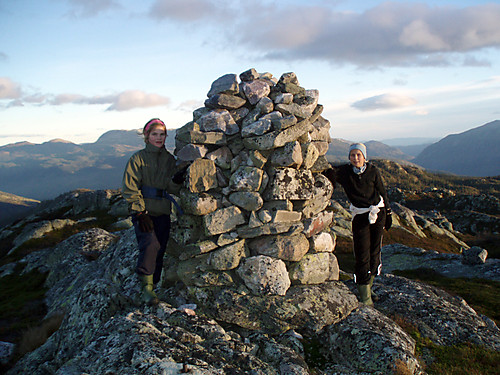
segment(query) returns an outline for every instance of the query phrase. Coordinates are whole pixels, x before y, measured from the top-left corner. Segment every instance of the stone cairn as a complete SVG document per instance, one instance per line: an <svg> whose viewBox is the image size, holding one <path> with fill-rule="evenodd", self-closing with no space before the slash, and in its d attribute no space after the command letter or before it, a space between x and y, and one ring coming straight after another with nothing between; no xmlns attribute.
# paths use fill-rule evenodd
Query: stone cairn
<svg viewBox="0 0 500 375"><path fill-rule="evenodd" d="M338 262L334 254L335 236L329 230L333 215L327 208L333 191L332 183L320 173L329 166L325 156L331 141L329 133L330 122L321 116L323 106L318 104L319 90L307 90L300 86L295 73L286 73L278 80L269 73L258 74L254 68L239 74L240 83L236 74L226 74L213 82L203 107L193 111L193 120L177 130L175 154L181 162L189 165L184 184L179 195L180 204L184 212L173 225L168 251L166 279L181 280L185 285L201 287L224 286L246 287L253 295L284 295L291 285L318 284L339 278Z"/></svg>

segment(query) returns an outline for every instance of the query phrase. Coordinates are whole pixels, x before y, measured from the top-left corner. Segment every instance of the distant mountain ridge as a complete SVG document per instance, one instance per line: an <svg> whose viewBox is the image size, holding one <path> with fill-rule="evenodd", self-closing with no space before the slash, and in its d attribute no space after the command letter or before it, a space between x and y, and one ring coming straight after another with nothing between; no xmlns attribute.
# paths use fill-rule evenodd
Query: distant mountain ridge
<svg viewBox="0 0 500 375"><path fill-rule="evenodd" d="M113 130L105 133L94 143L77 144L64 140L56 139L40 144L35 144L27 142L20 142L0 147L0 191L6 191L14 194L39 200L50 199L62 193L79 188L97 189L120 188L122 175L125 165L132 153L144 147L144 142L137 130ZM174 131L170 130L165 146L172 152L175 146Z"/></svg>
<svg viewBox="0 0 500 375"><path fill-rule="evenodd" d="M449 135L424 149L413 161L417 164L434 171L444 171L462 175L475 176L495 176L500 175L500 153L498 152L500 143L500 120L496 120L486 124L458 134Z"/></svg>
<svg viewBox="0 0 500 375"><path fill-rule="evenodd" d="M406 154L399 149L394 147L392 147L377 141L369 141L365 143L367 150L367 155L368 159L377 159L379 158L393 160L403 162L412 160L413 156ZM354 142L337 138L333 138L328 151L326 155L328 160L333 163L349 162L348 161L349 146Z"/></svg>
<svg viewBox="0 0 500 375"><path fill-rule="evenodd" d="M113 189L120 188L123 170L131 154L145 146L143 140L136 130L113 130L103 133L95 143L76 144L58 138L41 144L35 144L28 142L21 142L0 146L0 190L14 194L38 200L51 199L62 193L80 188L93 189ZM368 159L387 159L407 164L417 164L431 170L444 171L461 175L478 176L494 176L500 174L500 154L496 153L500 139L500 121L497 120L478 128L459 134L449 136L425 148L417 158L397 147L392 147L377 141L366 141ZM351 141L333 138L326 156L329 162L336 163L348 162L348 151ZM175 130L169 130L165 146L173 153L175 146Z"/></svg>

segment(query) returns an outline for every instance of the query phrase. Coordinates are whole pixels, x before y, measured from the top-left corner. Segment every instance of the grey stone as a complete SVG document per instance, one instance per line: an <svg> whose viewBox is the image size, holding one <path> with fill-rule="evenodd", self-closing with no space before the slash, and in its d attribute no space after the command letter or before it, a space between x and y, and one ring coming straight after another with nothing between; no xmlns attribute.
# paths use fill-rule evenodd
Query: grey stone
<svg viewBox="0 0 500 375"><path fill-rule="evenodd" d="M310 199L312 196L312 191L314 184L314 179L311 172L307 170L299 170L291 168L276 169L274 173L270 178L271 182L269 187L264 196L264 200L299 200Z"/></svg>
<svg viewBox="0 0 500 375"><path fill-rule="evenodd" d="M252 81L259 78L260 76L258 72L253 68L241 73L239 77L240 77L241 81L248 82Z"/></svg>
<svg viewBox="0 0 500 375"><path fill-rule="evenodd" d="M216 270L228 270L235 269L239 265L242 258L248 255L245 244L245 240L241 240L239 241L222 247L218 249L211 252L208 260L211 266Z"/></svg>
<svg viewBox="0 0 500 375"><path fill-rule="evenodd" d="M285 264L282 260L266 256L260 255L252 257L245 258L241 265L237 270L238 275L241 277L247 287L256 295L285 295L291 284Z"/></svg>
<svg viewBox="0 0 500 375"><path fill-rule="evenodd" d="M332 362L344 369L343 373L367 373L386 374L393 373L395 364L398 360L406 369L408 374L420 373L421 368L415 353L415 341L393 321L374 309L367 307L363 307L351 313L351 314L341 322L328 326L325 330L326 334L325 338L329 348L325 353Z"/></svg>
<svg viewBox="0 0 500 375"><path fill-rule="evenodd" d="M488 255L488 251L485 249L481 248L477 246L474 246L468 249L464 249L462 252L462 262L463 264L472 265L480 265L485 263Z"/></svg>
<svg viewBox="0 0 500 375"><path fill-rule="evenodd" d="M210 213L216 210L220 205L217 199L213 196L206 193L192 193L186 189L181 189L180 196L181 205L185 213L189 214L202 216Z"/></svg>
<svg viewBox="0 0 500 375"><path fill-rule="evenodd" d="M308 142L301 145L302 154L303 162L302 164L303 168L308 169L312 168L315 163L320 155L320 154L317 147L311 142Z"/></svg>
<svg viewBox="0 0 500 375"><path fill-rule="evenodd" d="M266 235L274 234L285 233L289 234L302 231L304 227L302 223L293 223L289 222L281 223L269 223L265 222L264 224L258 227L254 227L242 226L237 229L238 235L242 238L254 238ZM264 221L259 214L259 218L264 222Z"/></svg>
<svg viewBox="0 0 500 375"><path fill-rule="evenodd" d="M331 268L336 269L337 271L336 275L338 280L338 264L336 258L333 254L323 252L323 253L306 254L297 262L292 264L290 268L290 279L293 284L321 284L330 279L332 275ZM331 263L335 263L332 266Z"/></svg>
<svg viewBox="0 0 500 375"><path fill-rule="evenodd" d="M304 230L303 232L308 238L323 231L330 226L333 218L333 213L331 212L323 211L314 217L304 221Z"/></svg>
<svg viewBox="0 0 500 375"><path fill-rule="evenodd" d="M229 112L225 109L214 109L201 117L198 121L201 131L208 132L214 131L224 133L228 135L235 134L234 130L234 126L238 127L237 125Z"/></svg>
<svg viewBox="0 0 500 375"><path fill-rule="evenodd" d="M277 134L273 144L274 148L284 146L286 143L298 140L301 136L310 131L312 126L306 119L281 131Z"/></svg>
<svg viewBox="0 0 500 375"><path fill-rule="evenodd" d="M229 197L229 201L235 205L247 211L256 211L260 209L263 204L263 200L261 196L258 192L242 191L238 191L230 194Z"/></svg>
<svg viewBox="0 0 500 375"><path fill-rule="evenodd" d="M309 251L309 243L305 235L300 233L293 235L280 235L282 234L274 235L264 236L251 240L248 245L252 251L260 255L264 255L288 261L292 261L296 262L302 259L302 257Z"/></svg>
<svg viewBox="0 0 500 375"><path fill-rule="evenodd" d="M253 80L255 81L245 82L242 85L242 89L250 104L253 105L257 104L260 100L262 98L266 96L270 93L270 87L268 83L262 80Z"/></svg>
<svg viewBox="0 0 500 375"><path fill-rule="evenodd" d="M206 154L208 150L206 146L202 145L193 144L189 143L191 144L187 144L178 151L177 154L178 159L182 160L183 161L192 161L199 158L203 158Z"/></svg>
<svg viewBox="0 0 500 375"><path fill-rule="evenodd" d="M209 153L204 156L208 159L214 161L217 166L223 169L230 169L231 167L231 161L233 158L233 156L229 147L225 146L221 147L216 150Z"/></svg>
<svg viewBox="0 0 500 375"><path fill-rule="evenodd" d="M245 218L243 214L239 208L235 206L230 206L232 207L222 208L204 216L203 217L203 222L206 235L214 235L219 234L230 231L234 229L238 226L246 222Z"/></svg>
<svg viewBox="0 0 500 375"><path fill-rule="evenodd" d="M204 159L195 159L188 169L186 179L187 179L189 188L191 192L196 193L204 192L217 187L216 167L214 162L212 160Z"/></svg>
<svg viewBox="0 0 500 375"><path fill-rule="evenodd" d="M330 202L331 197L333 192L333 187L330 181L326 177L321 174L316 174L315 179L314 186L312 190L312 197L307 201L307 205L302 210L304 218L310 218L318 214L322 211L326 209Z"/></svg>
<svg viewBox="0 0 500 375"><path fill-rule="evenodd" d="M236 74L225 74L213 82L209 91L206 97L210 97L216 94L223 93L237 94L239 91L239 86Z"/></svg>
<svg viewBox="0 0 500 375"><path fill-rule="evenodd" d="M271 130L271 120L267 119L261 119L257 121L242 127L241 134L242 138L247 138L247 137L263 135Z"/></svg>
<svg viewBox="0 0 500 375"><path fill-rule="evenodd" d="M266 96L263 96L256 105L256 109L259 109L260 113L264 115L272 113L274 108L274 105L272 100ZM275 112L278 113L280 112Z"/></svg>
<svg viewBox="0 0 500 375"><path fill-rule="evenodd" d="M232 191L258 191L261 186L263 175L263 170L258 168L252 167L240 167L231 175L229 186Z"/></svg>
<svg viewBox="0 0 500 375"><path fill-rule="evenodd" d="M271 165L277 167L287 167L298 168L302 165L303 159L302 153L302 149L298 141L293 141L286 144L282 147L275 149L270 159Z"/></svg>
<svg viewBox="0 0 500 375"><path fill-rule="evenodd" d="M243 106L246 102L246 100L238 96L221 93L222 94L215 94L205 101L205 106L209 108L219 108L231 110L239 108Z"/></svg>
<svg viewBox="0 0 500 375"><path fill-rule="evenodd" d="M333 252L335 248L335 242L332 236L329 232L322 232L317 234L310 237L310 251L314 253L325 252Z"/></svg>

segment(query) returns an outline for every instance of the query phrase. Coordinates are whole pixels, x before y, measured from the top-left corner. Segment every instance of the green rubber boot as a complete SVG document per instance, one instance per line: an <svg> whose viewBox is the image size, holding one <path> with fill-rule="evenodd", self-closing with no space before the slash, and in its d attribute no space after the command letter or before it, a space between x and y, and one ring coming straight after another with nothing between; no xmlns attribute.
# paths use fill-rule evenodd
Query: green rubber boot
<svg viewBox="0 0 500 375"><path fill-rule="evenodd" d="M160 302L154 291L153 276L154 275L140 275L141 282L142 286L142 298L145 303L149 305L156 305Z"/></svg>
<svg viewBox="0 0 500 375"><path fill-rule="evenodd" d="M378 297L373 291L373 284L375 276L371 276L369 282L370 289L372 301L376 302L378 301Z"/></svg>
<svg viewBox="0 0 500 375"><path fill-rule="evenodd" d="M365 305L368 306L373 306L373 302L371 296L371 288L369 284L364 284L366 285L358 285L358 290L360 297L360 302Z"/></svg>

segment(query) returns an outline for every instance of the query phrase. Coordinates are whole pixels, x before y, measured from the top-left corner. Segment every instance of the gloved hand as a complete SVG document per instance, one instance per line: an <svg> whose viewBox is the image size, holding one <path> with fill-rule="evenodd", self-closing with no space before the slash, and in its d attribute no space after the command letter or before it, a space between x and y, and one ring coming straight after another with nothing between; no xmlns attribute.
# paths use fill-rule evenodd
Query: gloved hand
<svg viewBox="0 0 500 375"><path fill-rule="evenodd" d="M187 165L173 175L172 180L175 184L182 184L185 180L187 170L189 166L190 165Z"/></svg>
<svg viewBox="0 0 500 375"><path fill-rule="evenodd" d="M387 231L391 228L392 224L392 210L389 208L387 208L386 211L386 217L385 224L384 226Z"/></svg>
<svg viewBox="0 0 500 375"><path fill-rule="evenodd" d="M142 212L138 212L135 216L138 221L139 227L142 232L153 232L154 228L154 225L152 220L150 216L148 215L146 211Z"/></svg>

